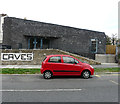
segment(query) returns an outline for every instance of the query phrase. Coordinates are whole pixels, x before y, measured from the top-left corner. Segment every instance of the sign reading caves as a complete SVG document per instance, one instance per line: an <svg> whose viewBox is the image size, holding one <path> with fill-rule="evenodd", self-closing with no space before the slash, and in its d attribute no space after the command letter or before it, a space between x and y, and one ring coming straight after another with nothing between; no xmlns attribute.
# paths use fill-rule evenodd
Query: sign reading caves
<svg viewBox="0 0 120 104"><path fill-rule="evenodd" d="M33 53L1 53L1 60L4 61L32 61L33 59Z"/></svg>

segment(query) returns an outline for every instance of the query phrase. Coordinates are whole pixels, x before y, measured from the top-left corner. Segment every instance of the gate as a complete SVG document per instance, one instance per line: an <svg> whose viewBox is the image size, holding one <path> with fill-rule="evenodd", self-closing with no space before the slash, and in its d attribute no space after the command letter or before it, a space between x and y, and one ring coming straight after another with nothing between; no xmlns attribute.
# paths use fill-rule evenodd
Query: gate
<svg viewBox="0 0 120 104"><path fill-rule="evenodd" d="M116 46L114 45L106 45L106 54L116 54Z"/></svg>

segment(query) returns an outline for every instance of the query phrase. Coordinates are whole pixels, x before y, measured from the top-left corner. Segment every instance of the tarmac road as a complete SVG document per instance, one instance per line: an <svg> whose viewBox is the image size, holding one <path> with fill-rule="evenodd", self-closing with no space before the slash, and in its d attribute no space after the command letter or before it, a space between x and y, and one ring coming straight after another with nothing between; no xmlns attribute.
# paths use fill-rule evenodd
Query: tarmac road
<svg viewBox="0 0 120 104"><path fill-rule="evenodd" d="M109 75L97 75L92 77L94 78L87 79L83 79L79 77L54 77L53 79L47 80L43 79L42 75L2 75L2 99L3 102L118 102L118 74L111 74Z"/></svg>

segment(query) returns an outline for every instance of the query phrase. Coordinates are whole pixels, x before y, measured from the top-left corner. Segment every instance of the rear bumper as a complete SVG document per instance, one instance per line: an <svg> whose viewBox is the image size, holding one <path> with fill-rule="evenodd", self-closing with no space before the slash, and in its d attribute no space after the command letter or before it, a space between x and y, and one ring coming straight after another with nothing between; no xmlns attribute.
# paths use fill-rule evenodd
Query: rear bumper
<svg viewBox="0 0 120 104"><path fill-rule="evenodd" d="M44 71L42 67L41 69L41 74L43 74L43 70Z"/></svg>

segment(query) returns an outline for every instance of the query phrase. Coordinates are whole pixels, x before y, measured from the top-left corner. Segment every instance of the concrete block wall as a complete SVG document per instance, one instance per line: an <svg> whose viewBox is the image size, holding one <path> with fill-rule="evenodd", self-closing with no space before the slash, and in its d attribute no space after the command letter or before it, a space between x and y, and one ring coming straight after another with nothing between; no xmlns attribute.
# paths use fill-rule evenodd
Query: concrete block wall
<svg viewBox="0 0 120 104"><path fill-rule="evenodd" d="M96 54L95 59L95 60L100 62L103 63L115 63L115 55L113 54Z"/></svg>
<svg viewBox="0 0 120 104"><path fill-rule="evenodd" d="M120 47L118 47L118 62L120 65Z"/></svg>

